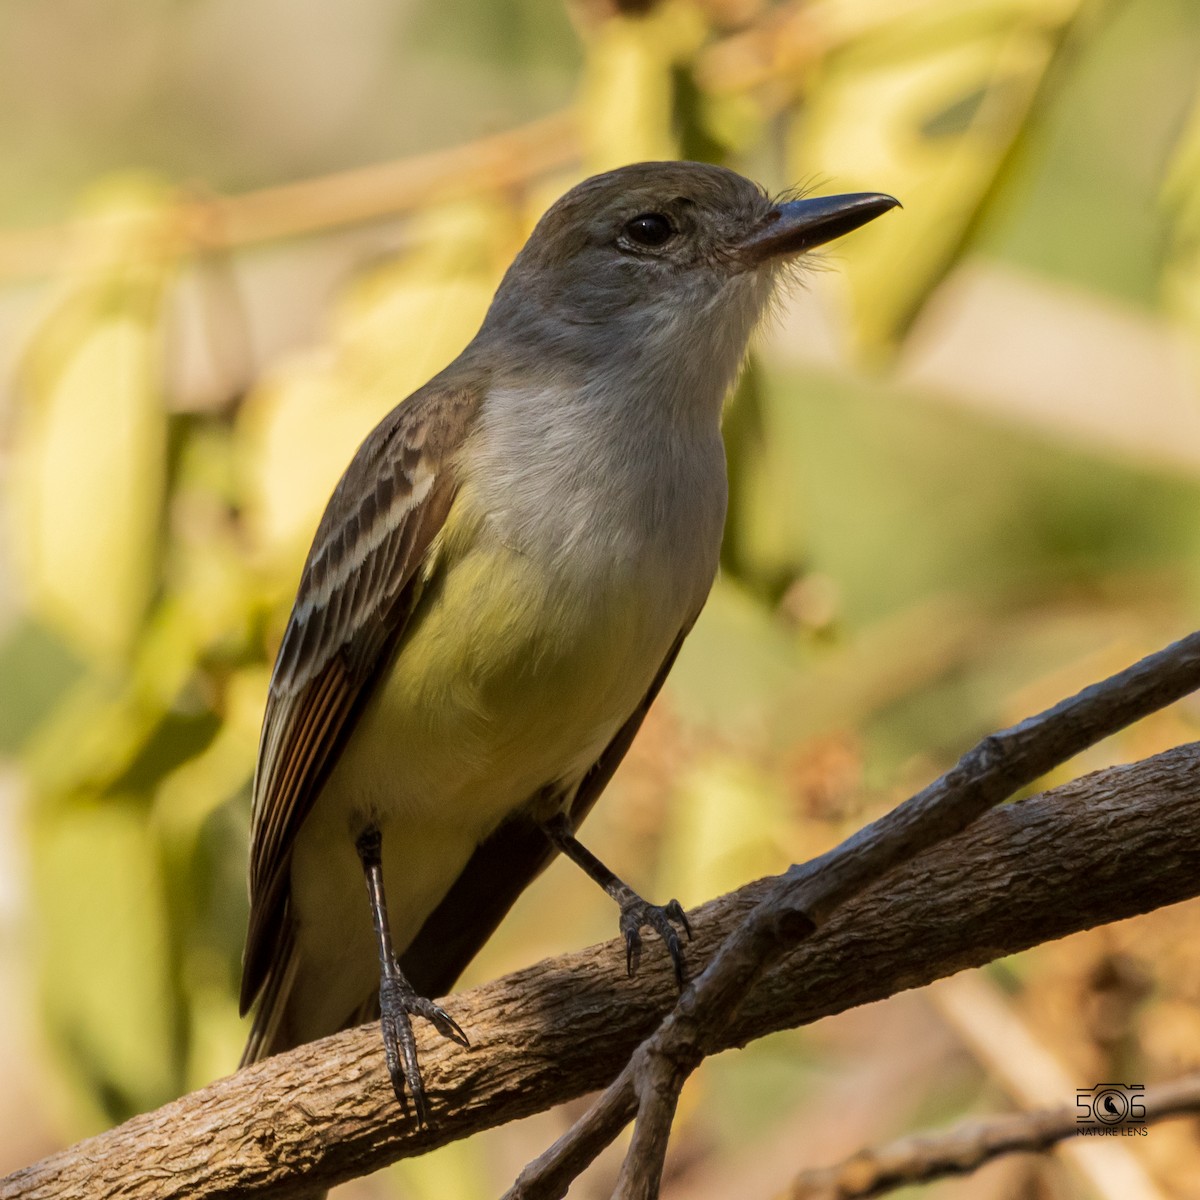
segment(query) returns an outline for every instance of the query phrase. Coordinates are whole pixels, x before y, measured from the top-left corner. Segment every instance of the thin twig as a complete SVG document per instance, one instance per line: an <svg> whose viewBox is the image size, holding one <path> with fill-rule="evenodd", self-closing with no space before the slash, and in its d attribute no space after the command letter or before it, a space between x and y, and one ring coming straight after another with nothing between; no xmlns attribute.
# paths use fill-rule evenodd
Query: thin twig
<svg viewBox="0 0 1200 1200"><path fill-rule="evenodd" d="M581 154L575 113L567 110L454 147L228 197L182 196L174 216L183 245L198 251L239 246L331 230L363 222L408 214L439 200L506 189L527 183L578 162ZM52 274L62 265L64 251L72 245L74 224L59 228L0 231L0 280Z"/></svg>
<svg viewBox="0 0 1200 1200"><path fill-rule="evenodd" d="M1011 728L988 736L929 787L864 828L831 851L786 873L772 892L729 937L706 969L682 994L673 1012L638 1050L598 1102L564 1136L523 1170L504 1200L558 1200L578 1173L619 1134L632 1101L636 1107L636 1122L650 1125L644 1136L633 1139L616 1198L657 1197L663 1162L657 1151L669 1133L679 1089L696 1063L708 1054L752 984L784 954L818 930L841 905L915 855L962 831L982 814L1096 742L1200 687L1200 633L1195 633ZM665 1072L654 1064L659 1058L675 1068Z"/></svg>
<svg viewBox="0 0 1200 1200"><path fill-rule="evenodd" d="M970 1120L945 1130L908 1136L883 1147L864 1150L834 1166L802 1172L786 1192L786 1200L864 1200L903 1186L969 1173L1003 1154L1041 1152L1080 1133L1077 1107L1069 1104L1020 1114ZM1200 1112L1200 1072L1145 1089L1143 1101L1146 1115L1137 1124L1150 1123L1185 1114ZM1100 1138L1088 1136L1088 1146ZM1117 1133L1119 1127L1102 1127Z"/></svg>
<svg viewBox="0 0 1200 1200"><path fill-rule="evenodd" d="M90 1200L281 1200L368 1173L395 1161L580 1096L610 1082L672 1003L676 984L666 956L648 956L636 982L625 979L623 942L615 941L536 966L453 998L447 1004L473 1040L467 1052L418 1027L416 1032L431 1103L431 1128L421 1129L395 1104L375 1026L365 1026L272 1058L1 1180L0 1200L55 1200L84 1195ZM758 982L712 1048L735 1046L776 1030L800 1025L1066 934L1186 899L1200 892L1200 744L1191 744L1131 766L1113 768L990 813L963 835L919 857L855 900ZM699 968L776 884L765 879L693 912L692 960Z"/></svg>
<svg viewBox="0 0 1200 1200"><path fill-rule="evenodd" d="M962 975L939 981L928 991L933 1004L987 1070L989 1078L995 1081L1022 1107L1031 1110L1044 1104L1047 1097L1069 1094L1073 1087L1086 1086L1097 1081L1074 1080L1050 1050L1038 1040L994 982L977 975ZM1089 1137L1066 1145L1061 1153L1084 1179L1097 1200L1166 1200L1165 1194L1152 1180L1128 1140Z"/></svg>

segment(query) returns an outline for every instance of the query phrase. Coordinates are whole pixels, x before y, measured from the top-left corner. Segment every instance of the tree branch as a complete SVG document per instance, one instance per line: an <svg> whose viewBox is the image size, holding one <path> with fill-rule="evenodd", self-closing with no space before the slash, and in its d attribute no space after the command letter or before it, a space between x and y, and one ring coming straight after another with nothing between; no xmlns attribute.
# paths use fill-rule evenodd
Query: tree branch
<svg viewBox="0 0 1200 1200"><path fill-rule="evenodd" d="M903 1186L971 1172L1001 1155L1042 1151L1077 1134L1080 1128L1074 1103L1052 1108L967 1121L945 1130L903 1137L884 1147L864 1150L834 1166L804 1172L797 1176L787 1194L787 1200L865 1200ZM1142 1124L1200 1111L1200 1072L1146 1089L1143 1100L1145 1116L1132 1124Z"/></svg>
<svg viewBox="0 0 1200 1200"><path fill-rule="evenodd" d="M633 1106L639 1126L627 1154L615 1200L656 1200L678 1093L694 1067L715 1048L728 1021L754 982L786 953L816 932L844 903L917 854L960 832L991 808L1096 742L1200 687L1200 633L1194 633L1015 726L986 737L949 772L830 851L780 877L767 897L728 938L703 973L683 992L671 1014L635 1054L598 1103L541 1156L525 1168L504 1200L559 1200L571 1182L622 1130L621 1114Z"/></svg>
<svg viewBox="0 0 1200 1200"><path fill-rule="evenodd" d="M473 1040L468 1051L416 1030L431 1102L432 1127L420 1130L395 1104L374 1025L352 1030L268 1060L0 1180L0 1200L39 1200L84 1194L91 1200L219 1200L295 1197L584 1094L610 1082L675 1001L674 980L665 956L646 962L636 982L623 977L623 944L616 940L509 975L454 998L451 1008ZM1144 912L1200 893L1200 744L1189 744L1135 765L1113 768L988 814L963 834L911 861L846 905L817 933L758 981L712 1049L738 1045L775 1030L802 1024L1084 928ZM776 884L767 879L697 909L691 961L702 966Z"/></svg>

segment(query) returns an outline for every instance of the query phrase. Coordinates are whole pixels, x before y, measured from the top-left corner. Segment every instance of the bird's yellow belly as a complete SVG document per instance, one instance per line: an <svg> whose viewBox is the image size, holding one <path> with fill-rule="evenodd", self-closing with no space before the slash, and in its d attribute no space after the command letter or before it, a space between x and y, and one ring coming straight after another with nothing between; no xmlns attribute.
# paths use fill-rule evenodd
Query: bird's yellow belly
<svg viewBox="0 0 1200 1200"><path fill-rule="evenodd" d="M545 785L574 782L596 759L645 694L685 618L662 581L637 573L612 573L584 581L560 577L550 581L522 555L486 543L446 571L420 605L392 669L360 721L325 791L335 793L351 822L367 816L387 824L446 825L471 836L471 846Z"/></svg>
<svg viewBox="0 0 1200 1200"><path fill-rule="evenodd" d="M373 697L297 837L292 870L292 897L299 950L312 966L338 979L320 1020L344 1020L335 1010L355 989L370 990L374 958L370 922L353 840L368 822L380 826L390 923L397 951L402 951L460 873L476 846L504 819L524 806L549 784L574 785L645 696L686 616L669 610L673 590L647 568L635 578L593 578L589 591L561 577L552 587L525 557L481 540L426 592L391 669Z"/></svg>

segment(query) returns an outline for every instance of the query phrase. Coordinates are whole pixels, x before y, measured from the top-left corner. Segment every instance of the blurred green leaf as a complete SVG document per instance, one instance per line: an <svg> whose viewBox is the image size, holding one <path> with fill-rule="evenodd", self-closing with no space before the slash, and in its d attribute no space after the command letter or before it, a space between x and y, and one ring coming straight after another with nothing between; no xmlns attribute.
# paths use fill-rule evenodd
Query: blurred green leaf
<svg viewBox="0 0 1200 1200"><path fill-rule="evenodd" d="M81 789L99 792L111 787L140 762L143 783L173 766L171 753L156 755L146 747L178 701L184 700L180 730L188 726L185 687L191 681L205 643L206 626L192 607L177 597L157 607L143 631L129 675L119 680L104 672L90 672L66 690L60 702L29 739L24 760L40 799L50 804ZM62 746L71 746L71 754L63 754Z"/></svg>
<svg viewBox="0 0 1200 1200"><path fill-rule="evenodd" d="M84 666L62 641L36 622L23 619L0 640L0 754L13 755L22 750L27 740L69 687L79 679Z"/></svg>
<svg viewBox="0 0 1200 1200"><path fill-rule="evenodd" d="M849 289L854 330L863 351L875 357L891 352L929 293L961 253L978 212L1024 126L1046 74L1079 7L1079 0L972 0L926 0L867 27L826 60L805 105L793 116L790 159L793 176L848 191L883 191L897 196L906 208L898 219L866 227L834 250ZM852 28L870 6L844 0L829 5L832 23Z"/></svg>
<svg viewBox="0 0 1200 1200"><path fill-rule="evenodd" d="M1200 91L1178 141L1163 187L1163 201L1171 220L1171 234L1167 259L1164 267L1163 286L1164 297L1169 308L1189 328L1200 347Z"/></svg>
<svg viewBox="0 0 1200 1200"><path fill-rule="evenodd" d="M95 1097L102 1110L89 1118L92 1125L119 1120L169 1100L181 1087L180 1031L171 977L172 948L157 841L139 803L114 798L102 803L81 796L70 806L42 816L34 824L34 890L38 927L43 1011L70 1073L87 1085L83 1094Z"/></svg>
<svg viewBox="0 0 1200 1200"><path fill-rule="evenodd" d="M565 6L557 0L492 0L482 5L474 0L438 0L418 5L412 20L411 39L415 44L445 60L459 60L468 57L502 66L526 78L544 73L557 74L578 66L579 53Z"/></svg>
<svg viewBox="0 0 1200 1200"><path fill-rule="evenodd" d="M1110 572L1176 570L1177 587L1196 577L1200 556L1200 487L1185 474L1116 462L1067 442L1052 442L997 419L814 370L771 374L764 399L779 453L793 468L778 477L776 504L805 512L807 565L832 579L842 599L841 618L853 629L929 595L969 591L992 602L1073 587Z"/></svg>
<svg viewBox="0 0 1200 1200"><path fill-rule="evenodd" d="M786 476L793 468L769 424L760 369L752 357L742 375L723 422L729 490L728 510L721 551L721 567L772 607L801 572L805 558L805 510L787 497Z"/></svg>
<svg viewBox="0 0 1200 1200"><path fill-rule="evenodd" d="M186 1000L190 1032L187 1079L192 1087L230 1070L237 1061L247 1031L237 1012L236 996L247 913L246 859L245 850L249 816L249 790L268 681L266 667L255 667L233 674L222 689L219 730L202 751L179 763L155 790L151 821L159 836L165 864L180 993Z"/></svg>
<svg viewBox="0 0 1200 1200"><path fill-rule="evenodd" d="M161 390L159 306L177 265L169 194L142 179L112 182L94 196L77 253L75 275L58 307L41 326L21 365L22 393L14 449L12 503L21 572L36 614L84 653L110 665L128 656L157 585L157 559L165 481L166 417Z"/></svg>
<svg viewBox="0 0 1200 1200"><path fill-rule="evenodd" d="M974 243L979 252L1102 296L1158 312L1162 299L1160 275L1171 238L1169 209L1161 203L1164 176L1196 98L1196 63L1200 58L1200 6L1184 0L1107 0L1083 7L1054 77L1013 157Z"/></svg>
<svg viewBox="0 0 1200 1200"><path fill-rule="evenodd" d="M780 622L749 591L724 578L719 578L665 685L673 705L688 722L720 729L726 737L739 738L766 728L767 717L804 662L798 638Z"/></svg>

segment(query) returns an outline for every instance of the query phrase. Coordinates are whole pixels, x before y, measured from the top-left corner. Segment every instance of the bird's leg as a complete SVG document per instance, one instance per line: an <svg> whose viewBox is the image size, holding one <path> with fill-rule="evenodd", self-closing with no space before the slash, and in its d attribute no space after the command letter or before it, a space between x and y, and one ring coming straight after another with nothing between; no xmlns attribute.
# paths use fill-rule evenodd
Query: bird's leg
<svg viewBox="0 0 1200 1200"><path fill-rule="evenodd" d="M458 1024L441 1008L428 999L418 996L403 974L393 949L385 898L381 855L382 835L377 826L369 826L356 840L356 848L364 871L379 951L381 974L379 994L382 1032L387 1065L394 1091L402 1106L404 1102L404 1086L407 1079L419 1125L427 1125L427 1109L410 1016L417 1015L429 1020L441 1034L465 1047L470 1044Z"/></svg>
<svg viewBox="0 0 1200 1200"><path fill-rule="evenodd" d="M640 930L647 926L655 930L663 940L673 963L677 983L681 990L685 981L682 945L674 925L678 924L690 941L692 932L682 907L675 898L660 907L645 901L575 838L570 820L565 813L558 813L540 826L552 844L578 866L616 901L620 908L620 929L626 942L627 970L630 977L636 975L640 962L642 944Z"/></svg>

